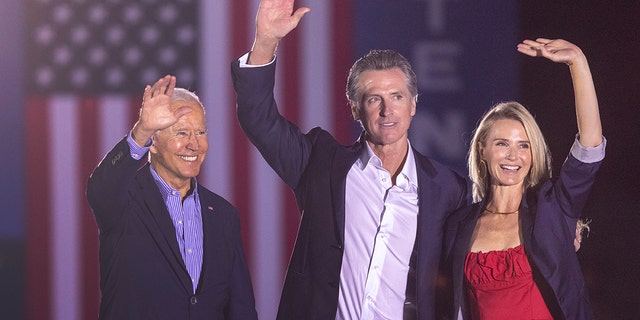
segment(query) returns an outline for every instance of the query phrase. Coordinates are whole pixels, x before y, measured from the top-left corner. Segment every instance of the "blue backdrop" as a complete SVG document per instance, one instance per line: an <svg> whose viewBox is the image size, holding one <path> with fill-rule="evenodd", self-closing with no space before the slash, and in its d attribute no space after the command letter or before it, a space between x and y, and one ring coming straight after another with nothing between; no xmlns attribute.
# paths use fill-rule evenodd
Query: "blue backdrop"
<svg viewBox="0 0 640 320"><path fill-rule="evenodd" d="M410 60L417 75L419 87L419 97L418 110L412 124L411 139L414 147L426 154L465 172L465 156L471 131L484 111L497 102L504 100L517 100L518 86L518 71L516 46L518 42L517 1L500 1L384 0L357 0L354 10L357 14L354 30L355 54L360 57L372 49L394 49Z"/></svg>

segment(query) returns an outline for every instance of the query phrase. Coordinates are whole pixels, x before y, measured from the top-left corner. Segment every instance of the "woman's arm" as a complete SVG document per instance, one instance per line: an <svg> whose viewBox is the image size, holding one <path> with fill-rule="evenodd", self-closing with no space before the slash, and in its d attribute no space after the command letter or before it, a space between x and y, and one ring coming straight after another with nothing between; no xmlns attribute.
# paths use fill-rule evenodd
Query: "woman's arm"
<svg viewBox="0 0 640 320"><path fill-rule="evenodd" d="M565 40L559 39L552 40L543 38L539 38L535 40L525 40L517 46L518 51L529 56L539 57L543 57L555 62L568 64L573 83L575 98L576 115L580 144L585 147L594 147L602 144L602 130L596 93L595 88L589 66L585 55L579 47Z"/></svg>

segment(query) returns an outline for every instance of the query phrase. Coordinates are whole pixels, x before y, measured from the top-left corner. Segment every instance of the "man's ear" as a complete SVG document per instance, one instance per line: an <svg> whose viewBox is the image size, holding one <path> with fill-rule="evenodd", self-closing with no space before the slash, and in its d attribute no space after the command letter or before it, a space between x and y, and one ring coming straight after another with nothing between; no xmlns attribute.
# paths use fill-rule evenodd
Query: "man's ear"
<svg viewBox="0 0 640 320"><path fill-rule="evenodd" d="M358 106L356 102L351 100L350 102L349 100L350 109L353 117L355 121L359 121L360 119L360 114Z"/></svg>
<svg viewBox="0 0 640 320"><path fill-rule="evenodd" d="M149 152L153 154L155 154L159 151L157 151L157 147L155 145L155 134L151 139L151 145L149 147Z"/></svg>
<svg viewBox="0 0 640 320"><path fill-rule="evenodd" d="M411 117L415 116L416 112L417 104L418 100L418 96L416 95L412 100L412 102Z"/></svg>

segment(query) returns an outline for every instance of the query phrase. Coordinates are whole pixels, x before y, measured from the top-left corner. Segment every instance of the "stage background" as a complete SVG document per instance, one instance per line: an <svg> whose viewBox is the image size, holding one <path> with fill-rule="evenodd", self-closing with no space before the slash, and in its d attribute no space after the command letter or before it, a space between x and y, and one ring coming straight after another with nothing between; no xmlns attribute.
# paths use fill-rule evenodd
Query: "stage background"
<svg viewBox="0 0 640 320"><path fill-rule="evenodd" d="M97 232L83 194L85 179L103 155L134 123L143 85L166 73L177 73L179 85L196 90L206 105L211 149L199 181L234 202L241 213L243 233L261 320L274 318L286 265L295 235L298 220L291 194L250 146L236 125L229 71L230 61L249 50L258 0L178 1L154 0L63 1L59 0L2 0L0 8L0 86L4 95L0 107L0 132L4 150L0 163L0 313L3 319L96 319L98 297ZM472 128L484 110L499 101L518 100L531 109L542 128L554 155L554 172L558 172L576 131L571 82L565 66L518 55L515 48L520 39L538 37L565 38L580 45L589 59L599 97L604 130L609 142L606 158L584 215L592 220L592 231L578 252L598 319L635 319L640 312L640 257L637 253L640 246L640 172L636 164L640 159L640 58L640 2L608 3L565 1L307 0L298 3L312 8L298 29L283 42L278 53L278 97L282 112L306 130L318 124L332 132L344 143L352 142L360 129L351 120L344 94L345 76L353 60L371 49L396 49L414 64L420 87L419 109L411 130L414 147L464 173L464 158Z"/></svg>

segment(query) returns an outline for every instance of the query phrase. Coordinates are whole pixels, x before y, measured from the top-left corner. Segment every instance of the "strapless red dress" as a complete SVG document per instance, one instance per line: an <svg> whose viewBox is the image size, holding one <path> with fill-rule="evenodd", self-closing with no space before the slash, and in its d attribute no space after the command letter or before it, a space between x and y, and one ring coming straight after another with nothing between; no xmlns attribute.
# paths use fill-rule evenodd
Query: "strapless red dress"
<svg viewBox="0 0 640 320"><path fill-rule="evenodd" d="M472 319L508 320L521 319L553 319L545 303L537 286L533 280L531 267L527 259L523 245L505 251L471 252L467 254L464 270L466 281L466 289L469 299L469 305L471 309Z"/></svg>

